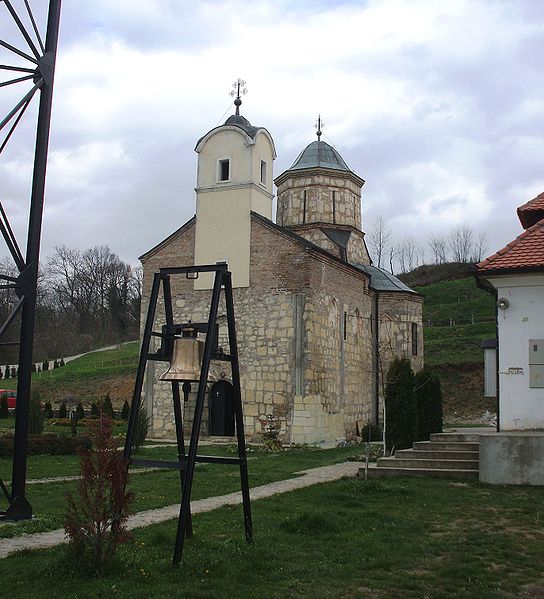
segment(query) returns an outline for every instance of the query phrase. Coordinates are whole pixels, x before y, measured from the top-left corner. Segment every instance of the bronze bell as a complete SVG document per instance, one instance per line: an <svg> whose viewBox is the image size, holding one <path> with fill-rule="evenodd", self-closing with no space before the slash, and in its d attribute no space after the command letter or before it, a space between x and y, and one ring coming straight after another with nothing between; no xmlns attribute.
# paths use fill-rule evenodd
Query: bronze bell
<svg viewBox="0 0 544 599"><path fill-rule="evenodd" d="M198 382L200 378L205 343L197 338L197 331L192 327L182 328L182 337L175 338L174 343L173 353L169 369L159 376L159 380L166 381L177 381ZM212 380L209 375L208 380Z"/></svg>

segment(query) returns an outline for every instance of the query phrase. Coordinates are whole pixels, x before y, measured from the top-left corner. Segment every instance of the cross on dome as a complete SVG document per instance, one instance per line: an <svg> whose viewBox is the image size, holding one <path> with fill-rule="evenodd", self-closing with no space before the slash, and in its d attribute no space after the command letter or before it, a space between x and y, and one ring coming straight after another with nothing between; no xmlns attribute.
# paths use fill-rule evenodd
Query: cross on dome
<svg viewBox="0 0 544 599"><path fill-rule="evenodd" d="M233 88L230 93L232 97L236 96L234 103L236 107L236 115L240 114L239 108L242 103L240 96L241 94L244 95L247 93L247 89L245 87L246 82L238 78L232 85Z"/></svg>
<svg viewBox="0 0 544 599"><path fill-rule="evenodd" d="M319 142L320 140L320 138L322 134L321 128L325 126L325 124L321 119L320 115L318 115L318 118L315 125L317 131L316 132L318 139Z"/></svg>

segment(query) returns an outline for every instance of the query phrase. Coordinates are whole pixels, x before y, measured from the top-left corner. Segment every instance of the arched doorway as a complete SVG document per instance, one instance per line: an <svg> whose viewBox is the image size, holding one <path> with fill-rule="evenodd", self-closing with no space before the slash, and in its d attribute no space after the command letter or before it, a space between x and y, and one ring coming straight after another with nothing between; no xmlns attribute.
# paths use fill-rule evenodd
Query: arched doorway
<svg viewBox="0 0 544 599"><path fill-rule="evenodd" d="M220 380L211 387L209 394L209 436L234 436L235 432L235 416L233 395L234 391L232 384L225 380Z"/></svg>

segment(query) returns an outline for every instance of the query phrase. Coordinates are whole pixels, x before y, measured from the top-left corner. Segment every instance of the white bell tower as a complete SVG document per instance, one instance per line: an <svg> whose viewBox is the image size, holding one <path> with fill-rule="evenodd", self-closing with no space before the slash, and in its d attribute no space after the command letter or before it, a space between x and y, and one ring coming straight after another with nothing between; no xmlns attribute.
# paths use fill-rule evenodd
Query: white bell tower
<svg viewBox="0 0 544 599"><path fill-rule="evenodd" d="M244 82L239 79L234 85L236 96L235 102L236 111L224 124L211 130L197 142L195 150L198 154L195 249L195 265L213 264L219 261L226 261L233 275L233 287L249 287L249 277L251 233L250 212L254 211L267 218L272 220L273 182L273 164L276 154L272 137L266 129L252 126L246 118L240 115L241 93L245 93ZM213 283L211 275L201 275L195 282L195 289L210 289Z"/></svg>

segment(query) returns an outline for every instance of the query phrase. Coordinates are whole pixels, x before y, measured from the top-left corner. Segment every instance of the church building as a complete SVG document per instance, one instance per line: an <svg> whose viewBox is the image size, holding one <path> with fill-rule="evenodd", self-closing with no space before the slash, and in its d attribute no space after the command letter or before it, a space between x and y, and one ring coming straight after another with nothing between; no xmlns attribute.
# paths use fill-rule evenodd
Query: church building
<svg viewBox="0 0 544 599"><path fill-rule="evenodd" d="M304 148L290 168L273 179L273 164L276 157L275 143L266 128L251 125L240 113L240 96L235 99L236 112L222 125L210 130L196 144L198 159L196 194L196 215L140 258L143 268L142 326L145 319L153 275L159 268L227 262L232 275L246 438L259 442L262 432L272 426L279 428L281 441L288 443L330 444L354 437L365 423L382 421L383 380L393 356L409 357L415 371L423 367L422 297L385 270L373 266L367 250L361 220L361 191L365 181L351 170L335 148L321 140L322 133L318 125L317 139ZM195 280L171 278L175 323L207 321L212 283L211 275L202 274ZM149 361L144 388L145 403L151 422L151 433L156 436L174 436L171 385L158 379L166 364ZM232 419L224 413L231 372L221 363L211 363L215 383L210 383L202 435L232 435ZM190 425L194 398L185 405L185 426ZM275 183L277 200L276 222L272 221ZM157 320L155 330L163 323Z"/></svg>

